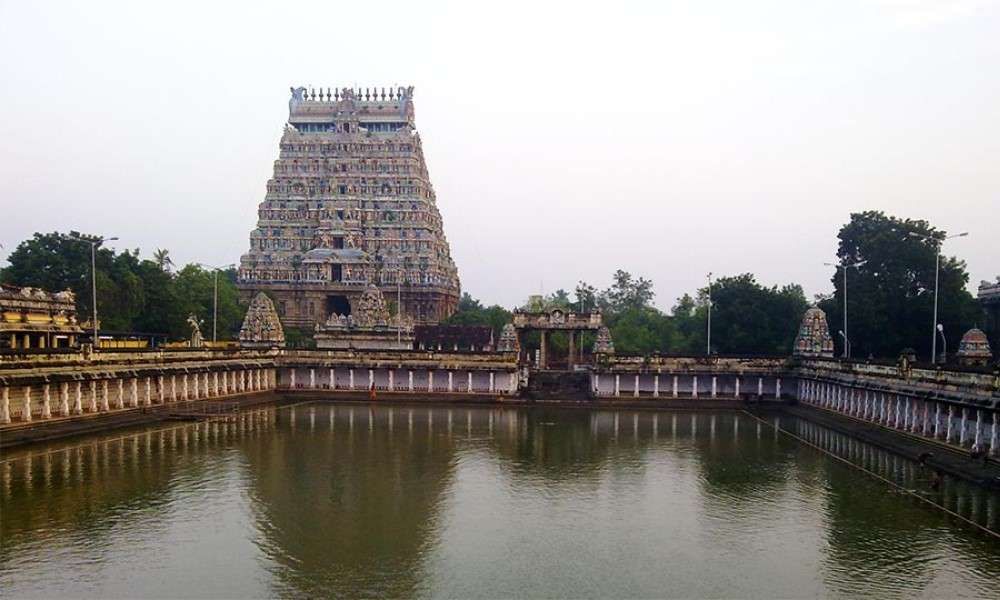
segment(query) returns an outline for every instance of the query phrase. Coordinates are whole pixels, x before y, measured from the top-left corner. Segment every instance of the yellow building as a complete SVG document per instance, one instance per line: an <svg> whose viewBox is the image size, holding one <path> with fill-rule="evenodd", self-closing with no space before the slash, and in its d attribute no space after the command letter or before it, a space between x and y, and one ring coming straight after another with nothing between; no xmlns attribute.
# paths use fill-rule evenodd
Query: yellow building
<svg viewBox="0 0 1000 600"><path fill-rule="evenodd" d="M78 345L78 337L83 331L77 320L74 293L69 290L53 293L37 288L12 286L0 284L0 348L25 349L74 347Z"/></svg>

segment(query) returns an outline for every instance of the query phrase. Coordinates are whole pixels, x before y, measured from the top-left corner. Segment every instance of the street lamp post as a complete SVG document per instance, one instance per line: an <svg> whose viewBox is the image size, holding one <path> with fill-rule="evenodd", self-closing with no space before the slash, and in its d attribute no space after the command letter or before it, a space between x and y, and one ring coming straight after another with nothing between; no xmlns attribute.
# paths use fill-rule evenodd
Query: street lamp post
<svg viewBox="0 0 1000 600"><path fill-rule="evenodd" d="M843 290L843 329L839 332L844 340L844 347L843 358L847 359L850 358L850 347L848 335L847 288L847 272L849 268L859 268L865 264L868 260L864 260L851 264L845 264L823 263L827 266L834 266L838 269L842 269L844 281Z"/></svg>
<svg viewBox="0 0 1000 600"><path fill-rule="evenodd" d="M850 343L845 332L839 329L838 334L843 338L845 346L845 357L850 357Z"/></svg>
<svg viewBox="0 0 1000 600"><path fill-rule="evenodd" d="M90 244L91 248L92 286L92 317L93 345L94 349L99 349L100 345L98 331L98 315L96 285L96 247L107 241L114 241L119 239L115 237L106 238L100 237L90 239L77 236L65 236L69 239Z"/></svg>
<svg viewBox="0 0 1000 600"><path fill-rule="evenodd" d="M213 331L212 340L214 345L217 341L217 314L218 292L218 275L220 270L234 267L234 264L229 264L221 266L214 266L198 263L200 267L212 269L214 272L213 299Z"/></svg>
<svg viewBox="0 0 1000 600"><path fill-rule="evenodd" d="M943 328L939 329L938 316L938 291L940 264L940 254L943 241L954 238L967 236L969 232L964 232L950 236L946 236L940 240L934 237L924 235L914 232L909 232L908 236L918 238L924 241L931 241L935 243L936 249L935 283L934 292L933 324L932 333L932 348L931 363L936 364L937 360L936 345L938 332L943 336Z"/></svg>
<svg viewBox="0 0 1000 600"><path fill-rule="evenodd" d="M943 347L942 355L941 355L943 364L947 362L947 347L943 324L938 323L937 326L937 331L941 338Z"/></svg>
<svg viewBox="0 0 1000 600"><path fill-rule="evenodd" d="M711 355L711 321L712 305L713 307L711 292L712 294L712 274L710 271L707 276L708 280L708 293L707 316L707 334L706 355Z"/></svg>
<svg viewBox="0 0 1000 600"><path fill-rule="evenodd" d="M401 324L402 326L401 317L401 286L403 275L403 271L401 268L398 273L397 284L397 321L396 325L397 329L397 350L401 345Z"/></svg>

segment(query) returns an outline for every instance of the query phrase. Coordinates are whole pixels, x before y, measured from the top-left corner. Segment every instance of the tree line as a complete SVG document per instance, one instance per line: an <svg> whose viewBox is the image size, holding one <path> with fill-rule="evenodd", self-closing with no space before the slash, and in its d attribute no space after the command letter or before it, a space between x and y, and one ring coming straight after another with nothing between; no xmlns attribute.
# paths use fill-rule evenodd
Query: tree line
<svg viewBox="0 0 1000 600"><path fill-rule="evenodd" d="M896 358L903 349L913 348L924 361L930 358L936 254L947 233L921 220L901 219L876 211L851 214L850 221L839 230L838 264L864 264L847 270L848 306L848 336L854 358ZM678 298L669 313L654 307L653 281L618 269L605 290L580 281L571 294L562 288L548 295L533 297L520 308L531 310L567 309L584 312L600 307L618 352L626 354L672 353L701 355L707 352L708 285ZM768 287L759 283L751 272L718 278L712 285L712 354L789 354L803 314L810 304L799 284ZM985 328L996 345L998 324L992 323L967 288L969 277L964 260L942 254L938 285L938 322L942 324L949 352L953 355L964 332L975 326ZM834 266L830 271L834 294L813 299L826 312L837 357L843 354L843 271ZM497 305L487 307L465 293L457 311L447 322L488 325L497 330L511 318L511 312Z"/></svg>
<svg viewBox="0 0 1000 600"><path fill-rule="evenodd" d="M854 358L894 358L905 348L913 348L921 359L930 358L936 254L947 233L921 220L901 219L875 211L854 213L838 233L837 263L859 267L847 269L849 337ZM211 333L213 271L194 263L175 270L167 250L157 249L152 258L142 259L138 249L118 252L101 246L97 253L97 281L102 330L159 333L181 340L191 333L185 319L192 314L203 320L206 338ZM564 289L528 299L520 308L531 310L563 309L584 312L600 307L620 354L678 353L703 355L707 350L708 285L678 298L668 313L654 306L653 281L618 269L606 290L581 281L571 293ZM766 286L758 282L752 273L721 277L712 283L712 352L720 354L789 354L803 313L810 306L800 285ZM74 291L81 320L90 316L90 246L55 231L22 242L8 257L9 265L0 270L0 282L56 291L69 288ZM972 326L984 327L997 345L998 329L967 289L969 278L964 260L941 254L938 312L949 352L953 354L963 333ZM465 292L460 300L457 312L442 323L457 325L489 325L497 334L512 319L512 311L496 304L488 306ZM234 268L219 272L218 323L219 339L235 339L246 309L238 301ZM834 293L814 300L826 312L838 356L843 352L843 270L830 268ZM592 343L592 336L583 338L584 344Z"/></svg>
<svg viewBox="0 0 1000 600"><path fill-rule="evenodd" d="M176 270L167 250L157 249L152 258L142 259L138 249L118 251L100 246L96 253L96 277L100 326L103 331L136 332L167 335L171 340L190 337L190 328L186 321L191 314L203 321L202 332L208 340L212 337L214 271L193 263ZM89 319L92 312L91 273L91 245L74 240L68 236L98 239L72 231L69 236L57 232L35 235L19 244L8 258L8 266L0 270L0 282L21 286L39 287L51 291L71 290L75 293L79 320ZM220 340L236 338L246 309L238 301L235 269L219 271L218 282L218 336Z"/></svg>

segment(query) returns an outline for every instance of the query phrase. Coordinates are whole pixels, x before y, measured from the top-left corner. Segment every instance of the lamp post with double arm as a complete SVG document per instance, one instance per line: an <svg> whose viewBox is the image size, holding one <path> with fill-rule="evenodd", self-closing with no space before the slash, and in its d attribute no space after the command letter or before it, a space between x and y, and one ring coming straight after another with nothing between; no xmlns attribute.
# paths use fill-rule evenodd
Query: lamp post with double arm
<svg viewBox="0 0 1000 600"><path fill-rule="evenodd" d="M939 332L943 336L943 328L939 329L938 316L938 295L941 247L944 241L955 238L968 236L968 232L964 232L957 234L940 238L932 236L920 234L915 232L909 232L908 236L920 239L926 242L931 242L935 244L936 248L936 257L933 312L932 345L931 361L934 365L937 361L936 343Z"/></svg>
<svg viewBox="0 0 1000 600"><path fill-rule="evenodd" d="M89 243L91 247L91 264L92 270L91 274L92 284L92 317L93 347L98 350L100 345L98 330L98 312L96 286L96 248L106 241L114 241L119 239L116 237L106 237L86 238L79 236L69 235L65 238L80 242Z"/></svg>
<svg viewBox="0 0 1000 600"><path fill-rule="evenodd" d="M850 264L844 263L840 264L828 263L823 264L827 266L834 266L838 269L843 269L843 329L839 331L844 340L844 349L842 356L846 359L850 358L850 345L848 335L848 321L847 298L847 273L849 268L859 268L867 263L867 259Z"/></svg>
<svg viewBox="0 0 1000 600"><path fill-rule="evenodd" d="M213 298L213 333L212 338L213 344L217 342L217 324L218 290L218 275L220 270L227 270L233 268L235 265L231 263L226 265L219 266L215 266L198 263L201 267L210 269L214 271Z"/></svg>

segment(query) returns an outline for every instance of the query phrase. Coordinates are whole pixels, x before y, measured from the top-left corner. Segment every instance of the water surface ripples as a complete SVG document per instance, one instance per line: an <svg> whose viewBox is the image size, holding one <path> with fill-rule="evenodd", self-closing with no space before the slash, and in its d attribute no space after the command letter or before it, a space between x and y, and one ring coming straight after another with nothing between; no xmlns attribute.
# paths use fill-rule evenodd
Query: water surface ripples
<svg viewBox="0 0 1000 600"><path fill-rule="evenodd" d="M997 496L948 478L940 493L929 490L929 474L910 461L786 415L764 424L737 412L677 412L307 404L249 411L235 420L165 426L85 438L5 454L0 461L0 584L4 597L265 597L269 596L520 597L803 597L807 596L980 597L995 595L1000 543L860 471L779 433L771 423L916 493L924 494L985 527L997 528Z"/></svg>

